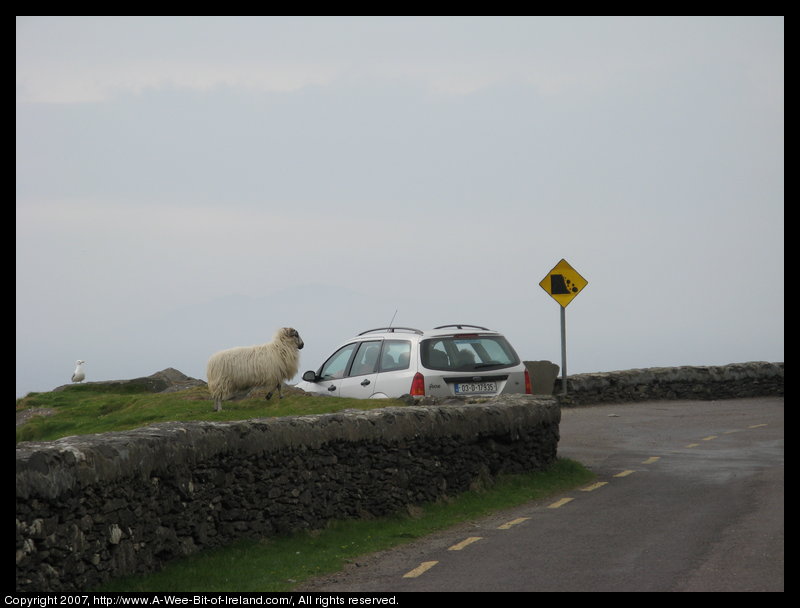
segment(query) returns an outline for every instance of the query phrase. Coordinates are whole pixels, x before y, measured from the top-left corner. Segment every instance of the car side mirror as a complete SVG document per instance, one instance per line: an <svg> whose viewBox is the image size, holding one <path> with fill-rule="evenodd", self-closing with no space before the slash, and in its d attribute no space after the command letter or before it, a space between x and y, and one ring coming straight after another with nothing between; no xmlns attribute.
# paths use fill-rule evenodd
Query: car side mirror
<svg viewBox="0 0 800 608"><path fill-rule="evenodd" d="M302 378L304 381L311 382L316 382L317 380L316 372L314 371L307 371L303 374Z"/></svg>

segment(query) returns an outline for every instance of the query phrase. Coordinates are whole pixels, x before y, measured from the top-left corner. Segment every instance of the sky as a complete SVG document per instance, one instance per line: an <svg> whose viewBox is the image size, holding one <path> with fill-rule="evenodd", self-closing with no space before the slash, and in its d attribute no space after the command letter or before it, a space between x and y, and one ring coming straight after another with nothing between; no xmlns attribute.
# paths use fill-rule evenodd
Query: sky
<svg viewBox="0 0 800 608"><path fill-rule="evenodd" d="M784 360L784 17L163 17L16 17L16 396L69 384L76 359L86 360L87 381L143 377L169 367L203 380L208 356L223 348L268 342L279 327L295 326L305 341L300 370L316 369L336 347L361 331L390 324L425 329L448 323L473 323L503 332L523 359L562 362L560 305L538 284L562 258L589 283L565 308L567 373Z"/></svg>

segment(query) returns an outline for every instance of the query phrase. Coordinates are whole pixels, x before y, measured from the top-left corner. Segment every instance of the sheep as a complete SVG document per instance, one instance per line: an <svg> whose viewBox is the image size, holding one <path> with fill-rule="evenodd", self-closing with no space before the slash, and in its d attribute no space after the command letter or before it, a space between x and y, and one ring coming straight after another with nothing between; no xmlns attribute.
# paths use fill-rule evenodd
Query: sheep
<svg viewBox="0 0 800 608"><path fill-rule="evenodd" d="M82 382L85 378L85 373L83 369L83 364L86 362L82 360L76 360L76 367L71 378L72 382Z"/></svg>
<svg viewBox="0 0 800 608"><path fill-rule="evenodd" d="M248 347L236 347L217 352L210 357L207 364L208 389L215 402L214 411L222 411L222 401L231 397L239 390L257 386L276 387L266 395L266 399L270 400L275 388L282 399L281 385L283 381L290 379L297 374L299 363L299 351L305 345L296 329L284 327L277 331L272 341L267 343Z"/></svg>

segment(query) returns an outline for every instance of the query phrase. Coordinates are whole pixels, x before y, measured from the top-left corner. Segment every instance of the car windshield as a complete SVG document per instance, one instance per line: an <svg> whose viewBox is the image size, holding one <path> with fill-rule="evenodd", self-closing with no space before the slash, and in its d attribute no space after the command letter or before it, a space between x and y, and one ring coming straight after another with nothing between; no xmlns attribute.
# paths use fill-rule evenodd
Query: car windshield
<svg viewBox="0 0 800 608"><path fill-rule="evenodd" d="M502 336L470 335L457 335L433 338L422 341L420 350L422 363L428 369L456 371L472 371L482 369L495 369L519 364L519 358L511 346Z"/></svg>

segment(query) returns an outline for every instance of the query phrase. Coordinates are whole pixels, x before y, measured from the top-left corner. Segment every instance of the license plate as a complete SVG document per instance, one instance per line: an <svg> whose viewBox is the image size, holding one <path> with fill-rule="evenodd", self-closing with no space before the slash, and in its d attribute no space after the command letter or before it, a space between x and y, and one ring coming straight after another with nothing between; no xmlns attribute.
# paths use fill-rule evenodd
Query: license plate
<svg viewBox="0 0 800 608"><path fill-rule="evenodd" d="M496 382L476 382L472 383L461 383L455 384L455 394L472 394L495 393L497 392L497 387Z"/></svg>

